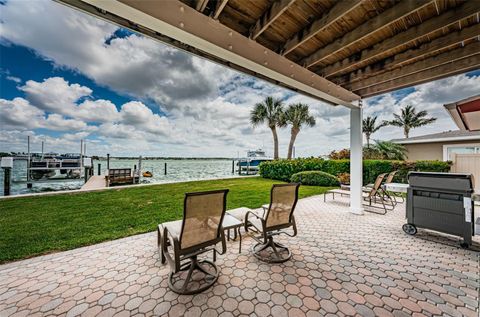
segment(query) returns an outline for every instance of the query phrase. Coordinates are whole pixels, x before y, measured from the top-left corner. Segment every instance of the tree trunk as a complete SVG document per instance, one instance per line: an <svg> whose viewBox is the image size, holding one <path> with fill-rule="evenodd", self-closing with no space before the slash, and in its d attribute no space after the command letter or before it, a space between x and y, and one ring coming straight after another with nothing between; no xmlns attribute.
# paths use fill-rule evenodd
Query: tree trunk
<svg viewBox="0 0 480 317"><path fill-rule="evenodd" d="M287 159L291 159L292 158L293 148L296 138L300 130L292 128L291 130L291 134L290 143L289 143Z"/></svg>
<svg viewBox="0 0 480 317"><path fill-rule="evenodd" d="M279 158L278 151L278 138L276 130L276 129L275 125L274 127L270 127L272 131L274 144L274 159L278 159Z"/></svg>
<svg viewBox="0 0 480 317"><path fill-rule="evenodd" d="M404 134L405 138L409 138L409 129L405 127L404 128Z"/></svg>
<svg viewBox="0 0 480 317"><path fill-rule="evenodd" d="M368 149L370 149L370 138L369 134L366 134L367 148Z"/></svg>

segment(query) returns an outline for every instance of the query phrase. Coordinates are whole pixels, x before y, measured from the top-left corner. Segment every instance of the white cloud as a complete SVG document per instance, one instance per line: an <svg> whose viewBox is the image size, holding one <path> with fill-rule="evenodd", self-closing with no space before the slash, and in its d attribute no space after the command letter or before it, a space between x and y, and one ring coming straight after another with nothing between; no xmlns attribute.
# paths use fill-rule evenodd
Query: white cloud
<svg viewBox="0 0 480 317"><path fill-rule="evenodd" d="M99 84L138 98L147 98L155 100L163 109L169 110L186 105L192 100L202 100L214 96L218 85L227 77L231 76L233 72L217 65L164 45L145 37L132 34L125 37L114 37L118 27L51 1L8 1L2 8L2 18L3 22L0 26L0 35L3 40L34 49L44 58L51 61L60 67L66 67L81 72Z"/></svg>
<svg viewBox="0 0 480 317"><path fill-rule="evenodd" d="M71 115L76 118L91 122L103 122L116 121L120 119L120 115L118 111L116 106L109 100L100 99L98 100L86 100L77 106L75 110Z"/></svg>
<svg viewBox="0 0 480 317"><path fill-rule="evenodd" d="M19 82L20 84L22 80L20 78L13 76L6 76L6 79L14 82L18 84Z"/></svg>
<svg viewBox="0 0 480 317"><path fill-rule="evenodd" d="M32 129L41 127L44 119L44 111L41 110L33 106L26 100L18 97L11 100L0 99L0 122L2 127L9 129L20 129L18 130Z"/></svg>
<svg viewBox="0 0 480 317"><path fill-rule="evenodd" d="M44 123L43 127L49 130L60 131L83 131L87 130L92 131L96 130L96 127L92 126L88 126L88 124L82 121L73 119L68 119L58 114L49 114Z"/></svg>
<svg viewBox="0 0 480 317"><path fill-rule="evenodd" d="M44 111L30 104L29 101L19 97L10 100L0 99L0 123L2 124L2 128L10 129L23 130L42 128L55 131L93 131L97 128L93 126L89 126L86 122L79 120L65 118L64 116L55 113L47 115Z"/></svg>
<svg viewBox="0 0 480 317"><path fill-rule="evenodd" d="M43 82L38 82L31 80L29 80L19 89L26 93L26 98L34 105L38 108L46 111L69 115L75 112L76 105L76 101L83 97L89 96L92 92L90 88L76 84L70 84L63 78L57 77L46 78Z"/></svg>

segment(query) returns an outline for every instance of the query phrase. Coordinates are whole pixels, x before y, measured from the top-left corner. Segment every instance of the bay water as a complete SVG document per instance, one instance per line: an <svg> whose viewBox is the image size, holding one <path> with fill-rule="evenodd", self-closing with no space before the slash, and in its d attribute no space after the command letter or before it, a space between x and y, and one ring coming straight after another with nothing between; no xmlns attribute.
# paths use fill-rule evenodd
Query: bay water
<svg viewBox="0 0 480 317"><path fill-rule="evenodd" d="M141 183L166 183L208 179L219 178L238 177L238 175L232 173L232 160L228 159L144 159L142 162L142 172L149 171L154 175L151 178L141 177ZM75 180L63 181L33 182L33 187L27 190L26 175L27 160L15 160L12 172L11 195L45 192L50 191L69 190L80 189L84 183L83 179ZM137 159L120 159L112 158L110 161L110 168L132 168L139 163ZM94 174L98 175L98 164L101 164L101 175L107 174L107 160L94 160ZM0 169L0 196L4 194L3 187L3 170ZM164 166L167 162L167 174L165 174Z"/></svg>

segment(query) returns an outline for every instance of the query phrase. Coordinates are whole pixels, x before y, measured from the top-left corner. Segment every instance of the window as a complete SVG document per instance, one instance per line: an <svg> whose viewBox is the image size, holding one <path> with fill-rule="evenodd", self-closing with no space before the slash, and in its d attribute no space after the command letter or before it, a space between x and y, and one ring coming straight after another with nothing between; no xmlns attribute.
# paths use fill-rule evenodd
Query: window
<svg viewBox="0 0 480 317"><path fill-rule="evenodd" d="M453 160L453 154L479 154L480 152L480 144L457 144L455 145L444 145L443 147L443 151L444 153L443 158L445 161L449 160Z"/></svg>

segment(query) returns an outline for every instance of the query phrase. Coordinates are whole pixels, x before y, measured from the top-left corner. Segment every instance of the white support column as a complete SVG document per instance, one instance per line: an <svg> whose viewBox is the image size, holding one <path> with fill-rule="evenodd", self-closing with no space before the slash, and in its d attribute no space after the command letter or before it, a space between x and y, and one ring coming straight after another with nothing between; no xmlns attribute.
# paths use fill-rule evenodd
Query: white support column
<svg viewBox="0 0 480 317"><path fill-rule="evenodd" d="M350 192L350 212L356 214L361 215L364 213L362 204L363 168L362 164L363 154L363 143L362 120L362 102L360 99L359 104L360 108L351 108L350 111Z"/></svg>

